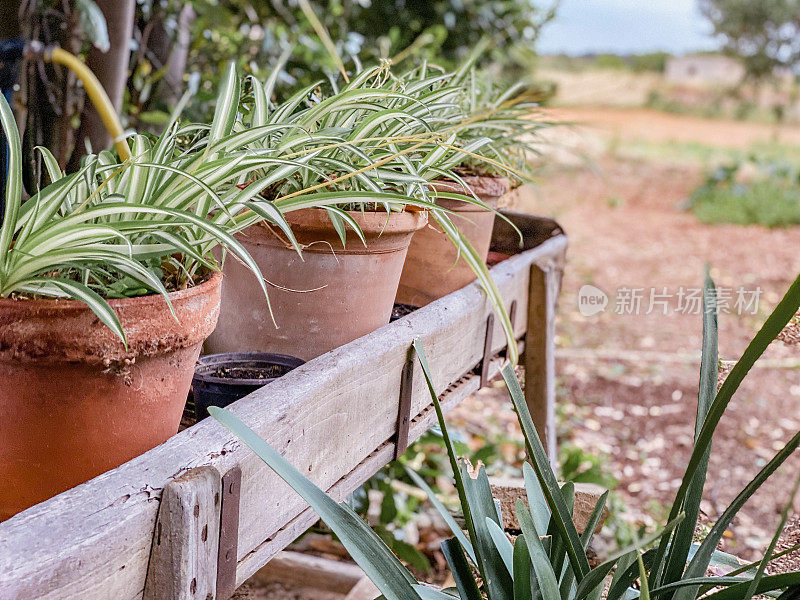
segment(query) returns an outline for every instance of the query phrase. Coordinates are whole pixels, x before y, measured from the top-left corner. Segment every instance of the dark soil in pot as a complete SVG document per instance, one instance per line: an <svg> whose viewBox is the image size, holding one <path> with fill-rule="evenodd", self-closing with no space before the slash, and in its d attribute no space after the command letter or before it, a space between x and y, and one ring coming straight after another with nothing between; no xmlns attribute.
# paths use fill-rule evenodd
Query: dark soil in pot
<svg viewBox="0 0 800 600"><path fill-rule="evenodd" d="M278 365L269 364L262 367L222 366L215 368L210 374L212 377L217 378L235 380L247 380L270 381L287 373L292 369Z"/></svg>
<svg viewBox="0 0 800 600"><path fill-rule="evenodd" d="M419 307L407 304L399 303L395 303L392 311L391 320L392 322L404 317L410 314L418 309Z"/></svg>
<svg viewBox="0 0 800 600"><path fill-rule="evenodd" d="M204 356L199 359L192 382L195 416L198 421L208 416L208 406L225 407L255 390L284 375L305 362L299 358L279 354L254 352L252 353L224 353Z"/></svg>

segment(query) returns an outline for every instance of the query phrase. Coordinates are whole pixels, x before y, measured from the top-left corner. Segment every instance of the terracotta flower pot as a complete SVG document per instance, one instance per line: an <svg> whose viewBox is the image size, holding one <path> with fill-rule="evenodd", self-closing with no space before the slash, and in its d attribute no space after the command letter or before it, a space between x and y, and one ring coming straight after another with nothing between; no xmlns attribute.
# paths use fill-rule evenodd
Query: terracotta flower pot
<svg viewBox="0 0 800 600"><path fill-rule="evenodd" d="M272 309L278 328L272 322L263 293L251 272L235 260L227 260L224 267L225 279L222 291L222 308L218 326L205 345L208 353L263 351L290 355L309 360L366 334L389 322L402 267L412 235L427 224L427 213L350 212L365 234L366 248L349 227L345 250L324 209L305 209L285 215L299 243L305 246L302 258L284 240L284 236L260 225L250 227L238 236L269 281L286 289L271 287L269 291Z"/></svg>
<svg viewBox="0 0 800 600"><path fill-rule="evenodd" d="M465 260L459 257L457 249L435 221L431 220L427 227L415 235L410 246L398 289L397 302L417 306L423 306L443 296L460 289L475 280L476 276ZM452 211L449 216L485 262L488 254L495 214L473 204L449 199L438 199L436 204ZM508 191L508 180L501 178L468 176L463 178L473 191L486 205L496 209L501 196ZM469 194L461 185L448 182L435 183L436 191Z"/></svg>
<svg viewBox="0 0 800 600"><path fill-rule="evenodd" d="M172 316L163 297L156 295L109 301L121 320L128 339L128 349L84 304L72 301L43 299L29 300L0 299L0 482L0 522L22 510L119 465L167 440L177 432L201 344L214 328L218 316L222 275L216 274L198 286L170 294L177 318Z"/></svg>

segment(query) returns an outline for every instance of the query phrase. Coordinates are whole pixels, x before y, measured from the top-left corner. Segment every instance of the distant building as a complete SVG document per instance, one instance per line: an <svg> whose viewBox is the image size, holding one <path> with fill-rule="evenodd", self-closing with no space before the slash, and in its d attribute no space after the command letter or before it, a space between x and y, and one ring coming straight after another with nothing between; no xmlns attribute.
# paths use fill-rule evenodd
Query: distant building
<svg viewBox="0 0 800 600"><path fill-rule="evenodd" d="M668 58L665 67L665 75L667 80L676 84L726 86L733 86L739 83L743 78L745 71L743 66L740 62L733 58L717 54L700 54Z"/></svg>

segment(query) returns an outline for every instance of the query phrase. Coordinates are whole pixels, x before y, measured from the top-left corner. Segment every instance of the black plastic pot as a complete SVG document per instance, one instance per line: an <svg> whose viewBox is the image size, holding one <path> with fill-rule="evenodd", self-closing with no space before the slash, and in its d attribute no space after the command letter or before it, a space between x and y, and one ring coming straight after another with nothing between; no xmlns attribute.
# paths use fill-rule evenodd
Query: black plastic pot
<svg viewBox="0 0 800 600"><path fill-rule="evenodd" d="M419 307L413 305L395 302L393 306L393 310L390 318L390 322L393 322L419 309Z"/></svg>
<svg viewBox="0 0 800 600"><path fill-rule="evenodd" d="M211 406L225 407L304 363L300 358L279 354L252 352L250 353L224 353L201 356L196 367L192 382L195 414L197 421L209 416L207 408Z"/></svg>

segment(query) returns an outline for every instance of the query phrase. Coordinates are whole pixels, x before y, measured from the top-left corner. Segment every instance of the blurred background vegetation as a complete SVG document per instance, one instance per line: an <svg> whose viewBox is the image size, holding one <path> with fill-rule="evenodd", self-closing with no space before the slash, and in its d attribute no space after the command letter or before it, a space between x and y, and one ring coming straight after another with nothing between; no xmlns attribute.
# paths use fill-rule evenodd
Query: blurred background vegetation
<svg viewBox="0 0 800 600"><path fill-rule="evenodd" d="M188 2L147 0L138 4L135 34L138 44L131 69L133 75L128 86L129 107L132 118L147 122L163 120L175 93L195 72L202 83L191 113L198 118L208 115L216 81L223 65L234 59L243 70L265 78L285 51L291 54L282 77L284 94L318 80L338 80L337 66L320 41L298 0L264 2L199 0ZM464 57L484 35L491 39L490 49L482 60L482 65L493 64L498 69L525 68L525 55L531 50L539 28L552 17L552 11L539 10L532 2L508 0L481 0L476 2L380 0L308 2L332 38L340 55L351 66L399 55L424 57L448 67ZM183 65L170 65L170 53L163 50L184 36L190 41ZM169 77L172 68L176 76Z"/></svg>
<svg viewBox="0 0 800 600"><path fill-rule="evenodd" d="M290 55L277 89L281 95L319 80L335 85L339 77L336 64L320 40L307 16L308 8L316 14L332 38L348 69L386 58L422 57L448 68L461 59L484 37L489 37L488 50L479 63L500 77L517 78L529 69L535 40L541 27L553 17L554 8L541 8L531 0L330 0L42 0L24 0L19 3L5 2L0 10L0 39L18 36L60 46L84 58L106 88L128 127L156 132L165 122L171 109L189 86L196 86L196 95L185 114L188 119L210 119L219 78L227 61L235 61L243 72L265 78L285 52ZM60 164L75 167L84 151L84 138L95 148L108 146L108 138L71 73L33 61L22 66L21 88L15 96L20 121L25 124L27 159L35 166L34 145L51 147ZM28 179L40 177L39 168L33 167Z"/></svg>

